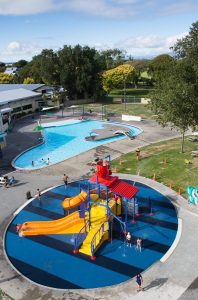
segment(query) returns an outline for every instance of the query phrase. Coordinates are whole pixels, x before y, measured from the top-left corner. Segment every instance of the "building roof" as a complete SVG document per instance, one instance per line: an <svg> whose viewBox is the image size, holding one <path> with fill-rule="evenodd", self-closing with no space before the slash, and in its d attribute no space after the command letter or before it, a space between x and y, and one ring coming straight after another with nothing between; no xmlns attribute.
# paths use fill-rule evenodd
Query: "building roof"
<svg viewBox="0 0 198 300"><path fill-rule="evenodd" d="M16 73L17 69L16 67L7 67L4 73L10 75L12 75Z"/></svg>
<svg viewBox="0 0 198 300"><path fill-rule="evenodd" d="M0 105L15 101L21 100L23 99L35 97L41 95L41 94L31 91L24 89L21 88L12 90L5 91L1 91L0 94Z"/></svg>
<svg viewBox="0 0 198 300"><path fill-rule="evenodd" d="M16 89L20 89L22 88L30 91L34 91L42 87L47 86L44 84L0 84L0 92L3 91L7 91Z"/></svg>

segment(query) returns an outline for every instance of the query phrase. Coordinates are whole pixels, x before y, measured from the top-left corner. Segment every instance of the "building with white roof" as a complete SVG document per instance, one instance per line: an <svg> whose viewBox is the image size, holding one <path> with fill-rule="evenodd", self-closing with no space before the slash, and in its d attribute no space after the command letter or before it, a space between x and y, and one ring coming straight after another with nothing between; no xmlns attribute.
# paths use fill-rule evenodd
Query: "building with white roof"
<svg viewBox="0 0 198 300"><path fill-rule="evenodd" d="M30 111L34 111L39 108L39 101L42 101L42 94L40 93L33 92L26 89L21 88L5 91L0 92L0 109L7 108L12 108L13 110L13 114L18 114L23 112L27 113Z"/></svg>
<svg viewBox="0 0 198 300"><path fill-rule="evenodd" d="M8 131L11 124L11 120L13 116L18 117L19 117L26 114L31 113L39 109L40 105L43 101L42 97L42 93L35 92L27 89L21 88L0 91L0 146L1 150L5 145L6 143L5 138L7 130Z"/></svg>
<svg viewBox="0 0 198 300"><path fill-rule="evenodd" d="M6 91L10 90L17 89L21 88L36 92L43 93L45 93L53 90L53 87L49 86L45 84L0 84L0 92L2 91Z"/></svg>

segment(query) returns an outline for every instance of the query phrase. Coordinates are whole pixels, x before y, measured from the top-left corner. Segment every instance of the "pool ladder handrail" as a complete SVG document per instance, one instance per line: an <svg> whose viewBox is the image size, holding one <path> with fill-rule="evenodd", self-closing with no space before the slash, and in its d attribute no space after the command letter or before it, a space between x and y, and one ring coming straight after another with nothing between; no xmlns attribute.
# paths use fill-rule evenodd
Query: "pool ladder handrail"
<svg viewBox="0 0 198 300"><path fill-rule="evenodd" d="M96 239L99 233L99 241L98 245L99 244L105 232L107 232L109 229L109 225L108 221L104 221L101 225L98 230L94 235L90 244L92 256L94 256L95 251L96 247ZM108 227L106 231L105 228L105 222L108 226L106 227Z"/></svg>
<svg viewBox="0 0 198 300"><path fill-rule="evenodd" d="M74 245L74 250L78 250L79 247L85 239L89 230L90 226L90 223L88 219L85 223L85 224L78 233L76 237L75 236ZM82 234L85 233L85 236Z"/></svg>

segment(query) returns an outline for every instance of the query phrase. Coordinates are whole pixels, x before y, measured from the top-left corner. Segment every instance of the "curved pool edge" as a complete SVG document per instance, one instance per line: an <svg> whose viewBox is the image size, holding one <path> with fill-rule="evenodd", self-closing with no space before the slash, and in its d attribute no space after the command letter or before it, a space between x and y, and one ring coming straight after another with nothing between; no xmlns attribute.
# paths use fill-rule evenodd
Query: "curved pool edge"
<svg viewBox="0 0 198 300"><path fill-rule="evenodd" d="M42 142L25 150L12 159L11 163L12 167L16 170L27 172L32 172L40 170L56 165L65 161L76 156L86 152L92 149L94 149L99 146L91 148L90 149L70 157L64 159L59 161L59 162L49 164L49 165L42 166L38 168L25 168L17 167L14 163L18 158L24 154L32 149L36 148L41 145L45 143L45 139L41 130L41 133L43 140ZM141 132L134 136L136 137L143 133L144 131L143 129L137 126L132 125L127 123L124 123L124 125L137 128L137 129ZM119 125L123 125L123 123L117 122L113 122L109 121L109 122L103 120L91 119L94 121L98 121L106 123L111 123ZM123 137L116 140L105 143L106 145L119 141L119 140L127 138L127 136L123 136ZM63 124L59 125L46 126L46 128L64 126ZM53 124L57 122L55 122L50 123ZM82 119L81 122L83 122ZM70 124L69 124L68 125L72 125ZM78 123L80 123L79 121ZM68 124L64 124L66 125Z"/></svg>
<svg viewBox="0 0 198 300"><path fill-rule="evenodd" d="M11 162L11 166L16 170L20 170L25 171L25 170L29 171L33 171L35 170L33 169L26 169L18 167L17 168L14 164L15 160L16 160L22 155L30 150L35 148L45 143L45 139L42 133L42 132L41 130L42 140L43 138L42 142L41 142L36 145L29 148L25 150L19 154L14 158L13 158ZM34 169L37 170L44 168L45 166L43 167L38 169Z"/></svg>
<svg viewBox="0 0 198 300"><path fill-rule="evenodd" d="M182 219L180 218L178 218L178 227L176 236L174 241L170 248L168 250L165 254L160 260L162 263L165 263L168 258L172 255L174 251L177 247L179 243L181 237L182 231Z"/></svg>
<svg viewBox="0 0 198 300"><path fill-rule="evenodd" d="M3 252L5 256L7 262L11 267L13 269L23 278L34 285L51 290L62 292L65 291L72 291L76 293L79 291L85 292L91 290L95 290L102 291L106 290L110 288L114 288L126 284L134 279L134 277L129 278L129 279L119 283L110 285L108 286L101 287L73 289L66 289L51 287L46 285L40 284L32 280L25 276L17 269L15 267L11 262L7 255L6 250L5 243L5 239L8 227L9 227L13 220L20 211L29 203L33 201L36 197L33 197L27 201L16 210L12 215L12 217L6 227L3 234ZM182 231L182 219L178 217L177 220L178 220L178 226L177 233L173 242L171 246L161 259L157 260L153 263L146 269L141 272L143 273L149 270L155 265L159 262L164 264L170 257L174 252L176 249L181 237ZM177 208L168 196L156 188L152 187L152 189L154 189L167 198L172 204L173 205L178 216L178 212ZM62 186L63 186L63 184L59 184L46 189L41 192L41 194L43 194L57 187ZM144 185L149 187L149 185L145 183L141 179L141 181L136 180L135 182L144 184ZM79 181L80 179L79 180L75 180L71 181L71 183ZM144 177L140 176L143 179L149 179ZM134 179L130 177L130 180L134 181ZM126 174L119 174L122 175L128 175ZM151 179L148 180L152 181Z"/></svg>

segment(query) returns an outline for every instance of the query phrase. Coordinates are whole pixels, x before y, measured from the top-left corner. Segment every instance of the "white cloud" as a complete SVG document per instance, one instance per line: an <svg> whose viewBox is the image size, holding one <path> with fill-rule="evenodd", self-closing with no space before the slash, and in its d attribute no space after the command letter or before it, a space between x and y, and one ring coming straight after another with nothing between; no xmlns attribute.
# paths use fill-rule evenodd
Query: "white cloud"
<svg viewBox="0 0 198 300"><path fill-rule="evenodd" d="M118 47L119 49L120 45L122 45L122 49L126 50L128 54L130 54L133 56L153 56L164 53L169 53L170 51L170 47L174 45L177 40L185 36L188 33L183 33L176 35L167 37L157 36L158 35L142 36L130 37L130 38L120 41L114 44L114 47Z"/></svg>
<svg viewBox="0 0 198 300"><path fill-rule="evenodd" d="M174 45L177 40L185 36L188 33L183 33L177 35L165 37L155 35L145 36L137 36L128 38L124 40L117 41L116 43L111 42L107 43L101 43L89 44L90 47L94 47L98 50L105 50L114 48L118 48L127 52L128 55L132 55L134 57L140 56L141 57L150 57L165 53L170 53L170 47ZM42 38L42 41L46 43L44 47L39 40L34 43L27 41L23 42L15 41L10 42L5 49L1 53L0 57L0 61L16 61L20 59L24 59L31 60L32 57L40 53L44 48L48 48L52 49L57 50L61 47L60 44L55 41L56 40L52 41L51 37L45 37L45 42Z"/></svg>
<svg viewBox="0 0 198 300"><path fill-rule="evenodd" d="M40 13L45 12L52 10L55 10L56 7L53 0L5 0L0 0L0 14L3 15L28 15Z"/></svg>
<svg viewBox="0 0 198 300"><path fill-rule="evenodd" d="M194 11L197 7L197 1L193 0L185 1L173 0L170 5L170 1L164 2L153 0L0 0L0 15L31 15L41 13L45 13L51 11L72 11L89 15L94 16L107 17L120 18L124 18L137 16L146 18L144 16L150 17L153 15L161 15L165 13L182 13L186 11Z"/></svg>
<svg viewBox="0 0 198 300"><path fill-rule="evenodd" d="M1 50L0 61L16 61L20 59L25 59L29 60L30 59L35 55L39 54L42 50L41 46L35 43L27 42L11 41L7 46L2 52Z"/></svg>
<svg viewBox="0 0 198 300"><path fill-rule="evenodd" d="M9 44L7 47L7 52L13 54L11 53L17 52L21 50L21 44L18 42L15 41L10 43Z"/></svg>
<svg viewBox="0 0 198 300"><path fill-rule="evenodd" d="M176 2L178 1L173 2L170 4L163 6L160 11L163 14L173 14L184 13L195 10L198 8L198 4L197 2L188 0L189 1L182 1Z"/></svg>

